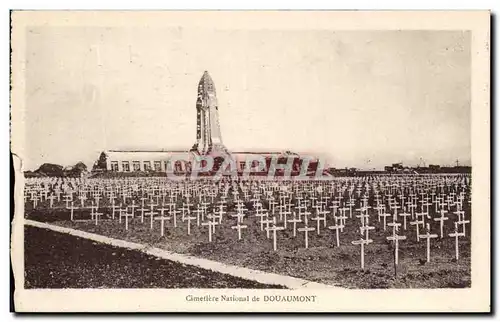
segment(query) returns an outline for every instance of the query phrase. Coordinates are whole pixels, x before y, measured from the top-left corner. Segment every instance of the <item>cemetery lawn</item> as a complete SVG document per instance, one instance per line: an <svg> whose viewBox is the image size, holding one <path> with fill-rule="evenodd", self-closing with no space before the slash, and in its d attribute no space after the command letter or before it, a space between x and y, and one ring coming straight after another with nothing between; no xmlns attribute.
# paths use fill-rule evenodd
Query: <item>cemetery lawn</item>
<svg viewBox="0 0 500 322"><path fill-rule="evenodd" d="M260 231L260 224L258 218L252 214L245 216L244 223L249 228L242 230L242 240L238 240L237 231L231 228L236 222L230 217L217 226L212 242L208 242L208 230L206 226L196 226L196 220L191 222L191 235L187 235L187 222L182 222L180 214L177 219L178 228L174 228L171 221L165 222L165 237L160 236L160 222L154 221L154 230L150 230L149 218L145 216L143 224L138 215L129 222L129 229L125 231L125 224L118 224L118 219L112 220L103 218L96 227L94 220L72 222L68 220L69 212L64 209L38 209L28 213L28 218L39 221L50 221L54 224L110 237L149 245L174 252L213 260L228 264L306 279L312 281L347 288L457 288L470 287L470 234L459 239L460 259L455 261L455 239L446 236L452 232L451 220L445 223L445 239L436 238L431 240L431 263L426 263L426 243L424 239L417 243L414 227L408 224L407 231L401 228L400 235L404 235L408 238L400 242L399 261L396 275L394 267L394 252L391 243L385 239L392 233L389 226L385 232L380 223L372 217L371 225L375 226L375 230L370 231L370 238L374 242L365 247L365 270L360 270L360 247L350 243L360 238L358 220L349 220L344 230L340 235L340 247L335 247L335 232L321 227L320 237L313 230L309 235L309 249L304 249L304 233L298 232L295 238L290 227L285 231L278 232L277 251L273 251L272 238L266 239L266 231ZM81 212L75 211L75 218L89 218L89 210ZM439 231L439 223L431 222L432 231ZM312 220L309 227L316 227L316 223ZM153 274L154 270L148 270L149 274ZM104 213L110 213L109 209Z"/></svg>
<svg viewBox="0 0 500 322"><path fill-rule="evenodd" d="M85 239L44 229L29 226L25 226L25 289L40 288L279 288L279 286L270 286L219 273L150 256L137 251L101 244Z"/></svg>

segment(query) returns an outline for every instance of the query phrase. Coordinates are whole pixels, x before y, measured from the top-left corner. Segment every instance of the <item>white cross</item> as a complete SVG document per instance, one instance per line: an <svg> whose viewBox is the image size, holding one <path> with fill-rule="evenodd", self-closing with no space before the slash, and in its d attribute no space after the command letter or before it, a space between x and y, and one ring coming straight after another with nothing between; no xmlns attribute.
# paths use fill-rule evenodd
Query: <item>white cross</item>
<svg viewBox="0 0 500 322"><path fill-rule="evenodd" d="M79 208L74 206L74 202L72 200L71 202L71 207L67 207L69 210L70 208L70 220L73 221L74 219L74 210L79 209Z"/></svg>
<svg viewBox="0 0 500 322"><path fill-rule="evenodd" d="M91 212L91 218L93 221L94 217L94 213L97 209L97 208L94 204L92 200L92 205L90 206Z"/></svg>
<svg viewBox="0 0 500 322"><path fill-rule="evenodd" d="M186 214L189 215L190 215L190 208L185 205L187 204L183 204L181 208L180 209L182 213L182 220L184 223L185 219Z"/></svg>
<svg viewBox="0 0 500 322"><path fill-rule="evenodd" d="M458 217L457 220L457 221L461 221L465 214L465 212L461 210L457 210L452 213L454 214Z"/></svg>
<svg viewBox="0 0 500 322"><path fill-rule="evenodd" d="M128 230L128 219L129 217L133 217L133 214L129 214L127 211L124 215L120 214L120 217L123 216L125 217L125 230Z"/></svg>
<svg viewBox="0 0 500 322"><path fill-rule="evenodd" d="M424 220L423 219L421 220L416 219L415 221L410 222L410 225L415 225L416 227L416 238L418 243L419 241L419 234L420 236L419 230L419 226L421 223L423 227L424 223Z"/></svg>
<svg viewBox="0 0 500 322"><path fill-rule="evenodd" d="M348 203L346 203L346 207L347 205L349 209L349 217L352 218L352 208L355 204L353 199L350 199Z"/></svg>
<svg viewBox="0 0 500 322"><path fill-rule="evenodd" d="M160 233L163 238L164 235L164 222L165 220L169 220L172 218L168 216L164 216L162 215L153 219L155 220L159 220L160 222Z"/></svg>
<svg viewBox="0 0 500 322"><path fill-rule="evenodd" d="M177 226L177 214L178 214L181 212L175 209L173 209L169 211L169 213L172 217L173 215L174 223L174 228L178 227Z"/></svg>
<svg viewBox="0 0 500 322"><path fill-rule="evenodd" d="M39 199L38 195L34 195L32 198L33 204L33 208L36 208L37 204L37 203Z"/></svg>
<svg viewBox="0 0 500 322"><path fill-rule="evenodd" d="M237 219L237 223L241 223L242 222L245 215L242 213L237 213L230 216Z"/></svg>
<svg viewBox="0 0 500 322"><path fill-rule="evenodd" d="M155 205L151 204L150 209L150 211L143 214L150 217L150 228L152 231L153 227L154 216L158 214L159 213L154 211L154 206Z"/></svg>
<svg viewBox="0 0 500 322"><path fill-rule="evenodd" d="M454 223L455 227L454 233L447 234L451 237L455 237L455 255L457 261L459 258L459 237L464 237L465 235L465 233L464 232L460 233L458 227L458 222L456 222Z"/></svg>
<svg viewBox="0 0 500 322"><path fill-rule="evenodd" d="M287 221L287 216L292 214L292 212L290 211L283 211L281 212L280 210L280 218L283 222L285 230L286 228L287 230L287 225L288 219Z"/></svg>
<svg viewBox="0 0 500 322"><path fill-rule="evenodd" d="M222 219L223 217L227 212L223 210L224 206L225 205L219 205L219 209L218 212L214 213L214 215L217 215L219 225L220 224L222 223Z"/></svg>
<svg viewBox="0 0 500 322"><path fill-rule="evenodd" d="M337 247L341 246L340 245L339 234L339 229L343 229L345 227L341 224L339 225L337 216L336 218L335 216L335 225L333 226L329 226L328 229L337 231L336 232L336 239Z"/></svg>
<svg viewBox="0 0 500 322"><path fill-rule="evenodd" d="M201 216L202 216L204 212L200 207L198 204L198 208L195 210L194 211L195 214L196 212L197 226L200 226Z"/></svg>
<svg viewBox="0 0 500 322"><path fill-rule="evenodd" d="M368 240L369 240L369 232L370 230L374 230L376 228L373 226L369 226L369 220L367 217L366 221L366 225L360 227L360 232L362 235L365 231L366 232L365 239Z"/></svg>
<svg viewBox="0 0 500 322"><path fill-rule="evenodd" d="M96 227L98 225L98 221L99 217L103 215L103 213L96 212L94 213L95 219L95 223Z"/></svg>
<svg viewBox="0 0 500 322"><path fill-rule="evenodd" d="M363 270L365 266L364 253L364 246L369 244L373 242L374 241L370 239L366 240L362 238L361 238L358 240L350 242L354 245L360 245L361 247L361 267Z"/></svg>
<svg viewBox="0 0 500 322"><path fill-rule="evenodd" d="M399 230L399 228L401 225L402 224L394 221L388 224L389 227L390 225L393 229L393 233L392 231L393 235L394 235L397 230Z"/></svg>
<svg viewBox="0 0 500 322"><path fill-rule="evenodd" d="M120 206L118 210L119 212L119 223L121 224L124 211L125 213L126 211L126 207L124 208L122 208L122 204L120 204Z"/></svg>
<svg viewBox="0 0 500 322"><path fill-rule="evenodd" d="M204 226L208 226L209 240L209 242L212 242L212 232L215 228L216 223L214 221L210 220L208 222L204 222L200 225Z"/></svg>
<svg viewBox="0 0 500 322"><path fill-rule="evenodd" d="M262 231L265 229L263 228L264 222L264 217L267 218L268 216L269 215L265 212L263 213L257 213L255 216L259 217L260 221L260 230Z"/></svg>
<svg viewBox="0 0 500 322"><path fill-rule="evenodd" d="M385 205L381 204L379 204L373 209L377 210L378 218L379 222L380 220L380 215L384 213L386 209Z"/></svg>
<svg viewBox="0 0 500 322"><path fill-rule="evenodd" d="M361 223L361 226L364 226L365 224L365 219L368 219L369 217L370 216L366 213L365 215L363 212L366 208L362 208L357 210L361 211L359 215L356 215L356 218L359 218Z"/></svg>
<svg viewBox="0 0 500 322"><path fill-rule="evenodd" d="M407 228L407 219L405 219L409 216L411 216L411 213L408 213L404 212L399 214L400 217L403 217L403 227L405 231Z"/></svg>
<svg viewBox="0 0 500 322"><path fill-rule="evenodd" d="M135 206L135 202L133 199L132 204L132 205L126 207L131 208L131 213L133 218L135 215L135 208L139 207L136 204Z"/></svg>
<svg viewBox="0 0 500 322"><path fill-rule="evenodd" d="M336 211L339 207L337 203L336 202L335 200L333 205L328 208L332 209L332 215L334 216L336 215ZM352 212L351 210L351 215L350 215L352 218Z"/></svg>
<svg viewBox="0 0 500 322"><path fill-rule="evenodd" d="M316 229L313 227L308 227L306 222L306 225L302 228L300 228L296 229L300 232L304 232L305 234L305 248L308 248L308 233L309 231L313 231Z"/></svg>
<svg viewBox="0 0 500 322"><path fill-rule="evenodd" d="M420 235L419 238L422 238L427 240L427 262L430 262L430 239L432 238L436 238L439 236L436 234L430 234L430 226L431 225L427 224L426 229L427 231L425 235Z"/></svg>
<svg viewBox="0 0 500 322"><path fill-rule="evenodd" d="M277 205L277 203L278 202L274 201L274 199L267 199L269 200L268 203L269 206L271 211L274 215L275 212L275 209Z"/></svg>
<svg viewBox="0 0 500 322"><path fill-rule="evenodd" d="M463 235L464 234L465 237L466 233L466 226L464 226L468 223L470 223L470 221L468 220L463 219L463 220L458 221L456 222L460 225L461 223L463 228L462 231Z"/></svg>
<svg viewBox="0 0 500 322"><path fill-rule="evenodd" d="M267 232L272 231L273 231L273 248L275 252L277 249L277 231L280 230L284 230L284 227L277 227L276 224L276 218L273 218L273 225L272 227L268 227L266 228Z"/></svg>
<svg viewBox="0 0 500 322"><path fill-rule="evenodd" d="M49 203L50 208L53 208L54 199L57 198L53 195L51 195L47 198L50 200L50 205Z"/></svg>
<svg viewBox="0 0 500 322"><path fill-rule="evenodd" d="M72 195L65 195L64 197L64 201L66 204L66 208L69 208L69 202L73 201L72 200Z"/></svg>
<svg viewBox="0 0 500 322"><path fill-rule="evenodd" d="M116 209L120 208L121 207L114 204L111 206L112 210L112 218L114 221L115 217L115 213Z"/></svg>
<svg viewBox="0 0 500 322"><path fill-rule="evenodd" d="M238 240L241 240L242 236L241 238L241 230L248 227L246 226L248 225L241 225L241 222L239 221L238 220L237 225L233 226L230 227L233 229L237 229L238 231Z"/></svg>
<svg viewBox="0 0 500 322"><path fill-rule="evenodd" d="M265 227L266 233L266 235L268 239L270 238L269 229L269 224L273 223L273 222L275 219L272 220L268 218L267 219L262 221L261 223L264 224L266 224L266 229Z"/></svg>
<svg viewBox="0 0 500 322"><path fill-rule="evenodd" d="M434 218L434 221L439 221L440 223L440 238L443 238L443 235L444 221L449 219L450 218L443 216L448 212L443 209L442 210L441 208L440 213L441 216L437 218Z"/></svg>
<svg viewBox="0 0 500 322"><path fill-rule="evenodd" d="M102 199L99 195L95 195L94 198L96 202L96 206L99 207L99 203L100 199Z"/></svg>
<svg viewBox="0 0 500 322"><path fill-rule="evenodd" d="M410 210L412 219L416 218L415 217L415 210L417 207L417 205L412 202L409 202L409 205L407 202L407 208Z"/></svg>
<svg viewBox="0 0 500 322"><path fill-rule="evenodd" d="M111 204L114 205L115 203L116 196L115 198L114 194L110 194L112 195L109 195L108 199L109 199Z"/></svg>
<svg viewBox="0 0 500 322"><path fill-rule="evenodd" d="M188 216L184 219L188 222L187 225L187 234L190 235L191 225L191 220L193 220L197 218L195 217Z"/></svg>
<svg viewBox="0 0 500 322"><path fill-rule="evenodd" d="M83 209L85 202L86 198L87 199L85 195L83 194L82 193L79 197L79 198L81 202L81 206Z"/></svg>
<svg viewBox="0 0 500 322"><path fill-rule="evenodd" d="M392 236L386 237L387 240L394 241L395 247L394 246L395 254L395 264L398 265L398 260L399 242L401 240L405 240L406 238L406 236L401 236L396 233L396 231L394 231Z"/></svg>
<svg viewBox="0 0 500 322"><path fill-rule="evenodd" d="M170 208L166 208L163 206L159 208L156 209L159 211L159 215L161 216L165 216L165 211L168 211L169 209ZM142 216L141 218L141 222L143 222L142 220ZM142 211L144 210L138 209ZM146 210L148 209L143 209Z"/></svg>
<svg viewBox="0 0 500 322"><path fill-rule="evenodd" d="M386 231L387 221L386 217L387 218L389 216L391 216L391 214L387 213L386 213L379 214L379 217L383 217L383 227L384 231Z"/></svg>
<svg viewBox="0 0 500 322"><path fill-rule="evenodd" d="M317 217L313 217L315 218L311 218L311 220L315 220L317 224L317 235L320 235L320 222L323 220L325 220L325 218Z"/></svg>
<svg viewBox="0 0 500 322"><path fill-rule="evenodd" d="M289 220L288 221L288 222L293 224L293 237L296 237L297 223L303 222L302 221L302 220L298 218L297 217L296 213L294 211L293 215L294 213L294 218L293 218Z"/></svg>
<svg viewBox="0 0 500 322"><path fill-rule="evenodd" d="M343 232L343 230L346 224L346 219L348 218L345 214L341 212L342 213L335 218L338 218L339 219L342 226L340 231Z"/></svg>

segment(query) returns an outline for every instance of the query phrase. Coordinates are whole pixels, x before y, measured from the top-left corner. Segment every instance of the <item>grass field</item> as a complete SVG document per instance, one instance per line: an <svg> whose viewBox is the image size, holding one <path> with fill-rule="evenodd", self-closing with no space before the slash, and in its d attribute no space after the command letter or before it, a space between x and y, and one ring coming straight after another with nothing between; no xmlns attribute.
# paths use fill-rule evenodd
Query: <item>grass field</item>
<svg viewBox="0 0 500 322"><path fill-rule="evenodd" d="M150 256L140 252L101 244L88 240L44 229L25 226L25 289L42 288L253 288L280 288L280 286L262 284L227 275Z"/></svg>
<svg viewBox="0 0 500 322"><path fill-rule="evenodd" d="M371 225L376 227L369 233L373 243L365 247L365 270L360 270L360 246L351 245L351 241L359 239L359 218L348 219L344 231L340 236L341 247L335 247L335 233L322 227L320 236L314 231L310 233L309 248L304 249L304 234L299 232L295 238L290 229L278 233L278 251L272 251L272 239L266 239L266 231L261 231L258 218L251 214L245 217L244 222L249 228L242 231L243 240L237 240L237 231L230 228L236 223L235 219L230 217L231 211L217 228L212 242L208 242L208 230L206 226L196 227L196 220L191 223L191 235L187 235L187 222L183 222L178 218L178 228L173 228L172 222L166 222L165 237L160 237L160 222L154 222L154 229L150 230L149 218L143 224L138 216L129 222L129 229L125 231L125 225L110 219L101 220L97 226L93 221L69 222L69 211L64 209L53 209L41 208L28 211L27 218L40 221L49 221L54 224L125 240L143 243L178 253L186 254L218 261L229 264L302 278L312 281L350 288L455 288L470 287L470 235L460 238L460 260L455 260L455 241L451 237L431 239L431 263L425 263L426 253L425 239L417 243L414 227L408 225L407 231L401 230L399 234L407 236L406 240L400 242L399 264L395 270L393 245L385 239L392 233L389 227L384 233L382 224L375 220L376 215L372 215ZM90 210L80 210L75 213L75 218L90 219ZM452 219L445 224L445 236L452 231ZM439 231L439 223L431 222L433 232ZM315 226L315 222L310 222L310 226Z"/></svg>

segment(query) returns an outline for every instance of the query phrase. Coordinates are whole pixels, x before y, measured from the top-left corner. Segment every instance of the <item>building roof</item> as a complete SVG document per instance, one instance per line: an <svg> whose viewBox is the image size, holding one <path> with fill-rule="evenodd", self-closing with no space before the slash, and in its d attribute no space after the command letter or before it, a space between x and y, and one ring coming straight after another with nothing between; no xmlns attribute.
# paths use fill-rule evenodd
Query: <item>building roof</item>
<svg viewBox="0 0 500 322"><path fill-rule="evenodd" d="M103 152L107 153L109 152L114 153L182 153L189 152L189 150L167 150L164 149L160 150L108 150Z"/></svg>
<svg viewBox="0 0 500 322"><path fill-rule="evenodd" d="M173 156L181 156L181 157L189 155L189 151L179 151L157 150L109 150L104 152L105 154L110 161L165 161L169 159Z"/></svg>

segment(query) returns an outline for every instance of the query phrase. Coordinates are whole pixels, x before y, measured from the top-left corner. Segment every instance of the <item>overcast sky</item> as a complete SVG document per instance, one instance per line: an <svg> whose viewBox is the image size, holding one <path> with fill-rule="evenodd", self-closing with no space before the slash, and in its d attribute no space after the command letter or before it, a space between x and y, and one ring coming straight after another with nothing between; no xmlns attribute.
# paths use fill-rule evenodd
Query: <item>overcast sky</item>
<svg viewBox="0 0 500 322"><path fill-rule="evenodd" d="M34 169L46 162L69 165L82 161L90 166L104 149L190 149L196 138L196 103L197 84L205 69L209 72L216 85L223 142L230 151L288 150L326 157L331 166L340 167L379 168L394 162L417 165L421 157L426 163L453 164L458 159L461 164L470 164L470 33L458 31L326 31L218 30L174 28L75 28L38 27L27 30L26 95L27 169Z"/></svg>

